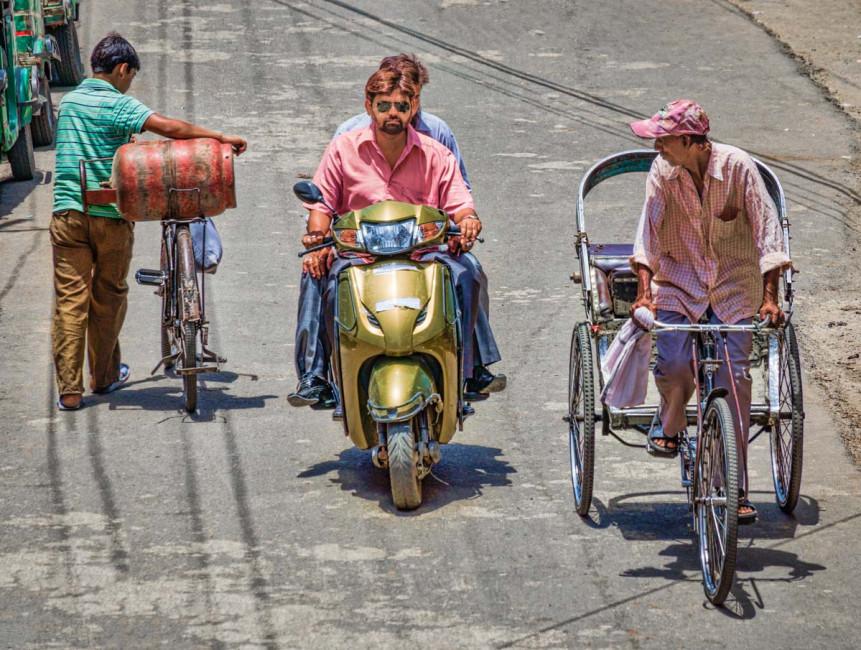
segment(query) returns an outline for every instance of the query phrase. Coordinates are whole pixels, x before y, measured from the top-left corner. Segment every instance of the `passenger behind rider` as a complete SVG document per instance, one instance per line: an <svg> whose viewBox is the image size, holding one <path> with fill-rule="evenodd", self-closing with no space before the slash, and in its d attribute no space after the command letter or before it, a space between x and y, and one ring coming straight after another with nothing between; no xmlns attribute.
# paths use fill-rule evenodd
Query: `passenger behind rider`
<svg viewBox="0 0 861 650"><path fill-rule="evenodd" d="M299 383L295 392L288 395L288 401L295 406L309 405L315 409L335 407L336 399L328 381L329 367L329 351L324 330L321 326L323 282L304 271L300 285L300 295L294 351L294 360ZM501 360L500 354L489 323L489 300L486 276L477 258L472 253L466 252L459 257L462 264L473 266L472 272L480 279L480 295L473 346L475 351L473 377L465 383L466 399L479 399L484 395L504 389L506 382L505 374L493 375L486 366ZM449 149L455 157L467 188L469 184L466 169L453 133L443 120L421 109L420 91L430 81L427 70L414 55L400 54L383 58L378 69L394 69L411 79L419 94L417 98L419 107L411 122L416 130L429 136ZM366 111L343 122L338 128L333 139L358 128L366 128L372 124L371 115ZM306 249L320 244L328 233L316 231L304 235L302 242ZM340 406L333 417L339 417Z"/></svg>
<svg viewBox="0 0 861 650"><path fill-rule="evenodd" d="M58 113L53 213L50 225L54 270L55 304L52 327L53 356L59 395L57 404L60 410L78 410L82 405L84 356L88 356L91 377L90 386L94 393L110 392L122 386L129 376L129 366L122 363L118 338L126 314L128 286L126 280L132 255L134 224L122 219L115 205L91 206L86 215L82 211L79 165L81 159L108 158L89 167L94 179L107 178L111 171L110 159L119 147L129 142L135 134L147 131L173 139L212 138L231 145L237 155L246 150L246 141L236 136L228 136L157 114L126 93L141 66L138 55L130 42L113 32L98 42L91 55L92 78L85 80L61 100Z"/></svg>
<svg viewBox="0 0 861 650"><path fill-rule="evenodd" d="M704 317L712 324L750 324L756 313L779 326L785 317L776 300L780 273L792 265L785 251L778 215L754 161L743 150L708 140L709 120L702 108L690 100L678 100L667 105L651 118L630 124L636 136L655 139L657 153L646 184L646 196L630 264L638 276L638 297L631 310L645 305L664 324L697 323ZM648 445L652 454L673 456L678 450L678 434L687 427L686 406L695 389L691 355L690 332L658 332L657 337L657 360L654 372L660 396L660 424L650 431ZM752 333L734 332L725 334L733 370L732 379L726 364L720 365L716 385L730 391L728 401L735 418L739 448L739 523L753 523L757 512L748 500L747 461L751 396L750 357ZM723 345L718 346L719 357L723 357Z"/></svg>

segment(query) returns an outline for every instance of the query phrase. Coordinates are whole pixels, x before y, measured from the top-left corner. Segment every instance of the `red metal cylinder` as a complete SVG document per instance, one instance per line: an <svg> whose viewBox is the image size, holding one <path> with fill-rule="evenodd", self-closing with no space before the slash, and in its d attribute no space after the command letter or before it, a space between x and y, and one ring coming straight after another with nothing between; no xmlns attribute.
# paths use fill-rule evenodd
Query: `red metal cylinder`
<svg viewBox="0 0 861 650"><path fill-rule="evenodd" d="M111 185L116 190L118 211L126 219L132 221L151 221L171 218L188 219L200 216L215 216L236 205L232 147L213 139L203 138L188 140L164 140L124 145L118 149L114 156Z"/></svg>

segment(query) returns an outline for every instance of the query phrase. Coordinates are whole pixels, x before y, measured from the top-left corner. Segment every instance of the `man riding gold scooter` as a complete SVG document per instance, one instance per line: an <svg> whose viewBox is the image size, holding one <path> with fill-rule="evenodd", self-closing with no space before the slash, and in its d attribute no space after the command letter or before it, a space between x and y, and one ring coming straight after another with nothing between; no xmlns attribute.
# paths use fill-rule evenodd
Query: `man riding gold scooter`
<svg viewBox="0 0 861 650"><path fill-rule="evenodd" d="M324 295L328 338L332 347L333 370L343 405L345 430L359 449L374 449L374 463L390 470L393 498L398 508L416 508L421 502L421 480L439 456L439 444L448 442L469 408L462 400L463 380L472 376L472 334L475 327L480 281L472 266L459 263L458 253L471 249L482 227L451 151L409 126L418 105L416 89L409 78L392 69L375 71L366 84L366 109L373 119L371 125L342 135L330 143L314 177L314 183L298 183L295 190L310 211L308 233L333 233L337 257L329 246L309 251L302 267L317 279L328 275Z"/></svg>

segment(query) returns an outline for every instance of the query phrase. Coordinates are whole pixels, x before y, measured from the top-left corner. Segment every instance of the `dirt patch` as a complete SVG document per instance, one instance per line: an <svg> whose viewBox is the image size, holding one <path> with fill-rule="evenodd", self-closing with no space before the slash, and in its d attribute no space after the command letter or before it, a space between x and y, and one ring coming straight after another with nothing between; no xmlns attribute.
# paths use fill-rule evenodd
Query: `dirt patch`
<svg viewBox="0 0 861 650"><path fill-rule="evenodd" d="M840 108L854 122L853 158L852 162L854 199L848 198L844 205L846 223L858 232L861 226L861 163L861 27L861 9L857 3L838 0L727 0L781 43L788 53L796 59L802 72L821 88L830 101ZM821 386L837 416L838 428L848 452L857 465L861 465L861 276L857 262L861 254L861 239L855 237L846 247L845 280L840 286L825 287L811 296L799 296L797 303L802 320L797 324L803 363L809 376Z"/></svg>

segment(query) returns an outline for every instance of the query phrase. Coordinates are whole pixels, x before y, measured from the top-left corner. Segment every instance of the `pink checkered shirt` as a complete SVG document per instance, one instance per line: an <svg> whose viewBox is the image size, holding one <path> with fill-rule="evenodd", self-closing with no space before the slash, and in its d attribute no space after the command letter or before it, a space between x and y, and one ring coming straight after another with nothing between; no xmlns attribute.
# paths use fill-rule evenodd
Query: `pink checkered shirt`
<svg viewBox="0 0 861 650"><path fill-rule="evenodd" d="M788 268L792 263L786 253L777 211L753 160L737 147L713 143L701 200L690 174L681 167L673 167L660 156L655 159L647 181L645 203L638 227L631 265L642 264L653 271L653 296L657 308L685 314L695 323L710 305L723 323L732 324L755 315L761 305L763 289L762 275L774 268Z"/></svg>

